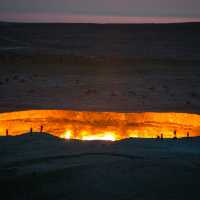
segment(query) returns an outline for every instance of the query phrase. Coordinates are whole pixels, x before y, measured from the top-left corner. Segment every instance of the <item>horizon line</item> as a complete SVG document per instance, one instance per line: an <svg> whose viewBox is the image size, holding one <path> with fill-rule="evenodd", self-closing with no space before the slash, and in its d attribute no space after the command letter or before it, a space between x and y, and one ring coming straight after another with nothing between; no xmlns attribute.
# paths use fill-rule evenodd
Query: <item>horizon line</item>
<svg viewBox="0 0 200 200"><path fill-rule="evenodd" d="M87 23L100 24L144 24L169 23L179 23L200 22L200 18L194 17L161 17L155 16L151 17L133 16L123 16L93 15L73 15L55 14L41 13L43 14L28 13L24 14L12 13L0 13L0 17L2 22L6 22L37 23L84 23L89 24Z"/></svg>

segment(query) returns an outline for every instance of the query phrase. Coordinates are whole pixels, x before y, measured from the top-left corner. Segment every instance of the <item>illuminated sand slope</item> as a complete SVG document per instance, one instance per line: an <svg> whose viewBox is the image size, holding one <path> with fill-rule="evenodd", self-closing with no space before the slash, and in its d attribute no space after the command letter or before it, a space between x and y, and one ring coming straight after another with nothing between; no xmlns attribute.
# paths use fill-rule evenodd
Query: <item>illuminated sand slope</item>
<svg viewBox="0 0 200 200"><path fill-rule="evenodd" d="M145 113L128 113L106 112L85 112L61 110L30 110L26 111L3 113L0 114L0 135L6 135L6 129L8 129L9 135L15 136L29 131L32 126L33 132L39 132L42 125L43 127L43 131L50 133L56 136L68 139L75 139L92 140L96 139L107 140L117 140L132 137L155 138L162 133L164 137L171 138L174 136L174 132L176 129L177 137L186 137L187 133L191 136L200 136L200 115L195 114L177 113L155 113L151 112Z"/></svg>

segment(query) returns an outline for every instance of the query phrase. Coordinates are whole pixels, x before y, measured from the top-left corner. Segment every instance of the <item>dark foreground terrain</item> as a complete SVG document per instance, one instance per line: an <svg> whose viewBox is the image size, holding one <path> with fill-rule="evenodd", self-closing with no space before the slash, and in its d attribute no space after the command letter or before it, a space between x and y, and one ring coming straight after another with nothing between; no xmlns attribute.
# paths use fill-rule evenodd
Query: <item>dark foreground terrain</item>
<svg viewBox="0 0 200 200"><path fill-rule="evenodd" d="M32 199L84 199L124 199L142 199L160 199L169 200L198 199L199 195L200 163L200 143L199 138L182 139L174 140L136 139L129 139L117 142L83 141L65 141L46 134L39 134L33 133L15 137L0 137L0 153L1 157L0 164L0 179L1 195L8 199L19 199L23 200Z"/></svg>

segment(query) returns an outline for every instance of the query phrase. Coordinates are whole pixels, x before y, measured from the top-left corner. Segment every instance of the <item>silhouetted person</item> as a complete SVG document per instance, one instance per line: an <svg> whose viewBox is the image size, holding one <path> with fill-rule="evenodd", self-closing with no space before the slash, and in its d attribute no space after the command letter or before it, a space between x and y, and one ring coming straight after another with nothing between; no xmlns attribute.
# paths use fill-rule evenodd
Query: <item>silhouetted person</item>
<svg viewBox="0 0 200 200"><path fill-rule="evenodd" d="M40 130L41 134L43 131L43 125L41 125Z"/></svg>
<svg viewBox="0 0 200 200"><path fill-rule="evenodd" d="M157 135L157 139L160 139L160 137L161 136Z"/></svg>
<svg viewBox="0 0 200 200"><path fill-rule="evenodd" d="M187 134L187 138L191 137L190 136L188 131Z"/></svg>
<svg viewBox="0 0 200 200"><path fill-rule="evenodd" d="M174 130L174 135L173 139L177 139L176 130Z"/></svg>
<svg viewBox="0 0 200 200"><path fill-rule="evenodd" d="M163 139L163 133L161 133L161 139Z"/></svg>
<svg viewBox="0 0 200 200"><path fill-rule="evenodd" d="M30 133L34 132L33 131L32 126L30 129Z"/></svg>
<svg viewBox="0 0 200 200"><path fill-rule="evenodd" d="M7 128L6 131L6 136L9 136L9 133Z"/></svg>

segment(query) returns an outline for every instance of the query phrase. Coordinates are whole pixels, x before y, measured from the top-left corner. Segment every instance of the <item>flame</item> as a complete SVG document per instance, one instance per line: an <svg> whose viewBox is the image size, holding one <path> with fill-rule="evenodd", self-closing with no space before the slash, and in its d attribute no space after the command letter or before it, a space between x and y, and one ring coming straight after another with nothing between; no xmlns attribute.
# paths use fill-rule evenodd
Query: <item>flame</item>
<svg viewBox="0 0 200 200"><path fill-rule="evenodd" d="M61 110L29 110L25 111L21 111L4 113L0 113L0 136L5 136L8 129L8 134L13 136L22 134L30 131L30 127L35 132L40 132L42 126L42 130L58 137L69 140L69 139L92 140L106 140L113 141L131 137L136 138L155 138L163 133L163 137L168 138L173 138L176 130L176 137L186 137L189 133L189 136L200 136L200 115L187 113L160 113L156 112L136 113L101 112L92 112Z"/></svg>
<svg viewBox="0 0 200 200"><path fill-rule="evenodd" d="M102 140L111 141L115 141L117 139L115 133L109 132L104 132L100 134L93 134L89 132L87 132L87 135L81 136L83 137L79 139L86 140Z"/></svg>
<svg viewBox="0 0 200 200"><path fill-rule="evenodd" d="M70 138L71 140L72 134L72 130L66 130L60 137L60 138L69 140Z"/></svg>

